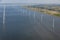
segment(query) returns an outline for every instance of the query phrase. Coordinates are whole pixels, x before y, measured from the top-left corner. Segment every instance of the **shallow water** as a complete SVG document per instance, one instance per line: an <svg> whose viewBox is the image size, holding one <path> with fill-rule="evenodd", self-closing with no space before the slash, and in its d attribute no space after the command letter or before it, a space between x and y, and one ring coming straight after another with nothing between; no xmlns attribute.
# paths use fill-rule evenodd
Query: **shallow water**
<svg viewBox="0 0 60 40"><path fill-rule="evenodd" d="M3 15L4 7L2 6L0 6L0 40L59 40L60 38L60 18L59 17L55 17L50 15L45 14L36 12L34 11L29 10L19 6L6 6L5 11L5 21L4 22L6 23L3 24ZM53 18L54 20L54 29L53 26Z"/></svg>

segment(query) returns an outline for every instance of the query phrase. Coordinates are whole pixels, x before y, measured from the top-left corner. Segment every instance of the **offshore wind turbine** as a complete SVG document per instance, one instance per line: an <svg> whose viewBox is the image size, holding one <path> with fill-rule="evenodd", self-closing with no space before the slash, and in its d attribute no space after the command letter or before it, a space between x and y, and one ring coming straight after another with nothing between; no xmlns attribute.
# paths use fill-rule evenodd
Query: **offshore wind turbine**
<svg viewBox="0 0 60 40"><path fill-rule="evenodd" d="M4 8L3 13L3 31L5 31L5 12L6 6L4 4L3 10Z"/></svg>
<svg viewBox="0 0 60 40"><path fill-rule="evenodd" d="M53 17L53 19L53 33L54 31L54 23L55 21Z"/></svg>

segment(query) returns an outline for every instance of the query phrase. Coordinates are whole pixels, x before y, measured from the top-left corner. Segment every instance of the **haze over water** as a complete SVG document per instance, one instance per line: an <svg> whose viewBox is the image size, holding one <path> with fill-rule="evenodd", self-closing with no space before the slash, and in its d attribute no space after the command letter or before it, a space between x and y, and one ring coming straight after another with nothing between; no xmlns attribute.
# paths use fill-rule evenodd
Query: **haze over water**
<svg viewBox="0 0 60 40"><path fill-rule="evenodd" d="M51 39L51 40L59 40L60 39L60 18L59 17L51 16L51 15L44 14L40 12L40 13L39 12L35 12L36 11L29 10L20 6L19 4L18 6L5 6L5 9L4 6L0 6L0 40L50 40ZM54 19L54 29L53 29L53 19ZM5 20L4 20L4 24L3 24L3 17ZM5 12L5 17L3 16ZM43 15L43 16L42 15ZM41 18L42 17L42 18Z"/></svg>

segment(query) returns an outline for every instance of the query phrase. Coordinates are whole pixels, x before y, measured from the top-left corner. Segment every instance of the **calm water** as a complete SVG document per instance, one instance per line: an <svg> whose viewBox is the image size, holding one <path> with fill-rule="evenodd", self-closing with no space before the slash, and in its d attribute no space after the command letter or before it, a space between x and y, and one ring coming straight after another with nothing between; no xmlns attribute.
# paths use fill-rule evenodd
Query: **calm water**
<svg viewBox="0 0 60 40"><path fill-rule="evenodd" d="M3 24L3 15L4 7L2 6L0 6L0 40L60 40L60 17L56 17L49 15L41 13L40 13L30 10L27 9L19 6L6 6L5 11L5 21L4 22L6 23ZM54 20L54 24L53 23L53 18ZM53 24L54 26L53 28Z"/></svg>

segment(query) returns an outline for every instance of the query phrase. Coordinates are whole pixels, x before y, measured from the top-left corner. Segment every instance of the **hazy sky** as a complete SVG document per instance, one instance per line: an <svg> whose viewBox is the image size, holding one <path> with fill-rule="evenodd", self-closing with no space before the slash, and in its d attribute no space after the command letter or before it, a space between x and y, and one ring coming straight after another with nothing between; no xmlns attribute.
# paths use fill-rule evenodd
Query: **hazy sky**
<svg viewBox="0 0 60 40"><path fill-rule="evenodd" d="M51 3L56 4L60 4L60 0L4 0L0 1L0 3L37 3L48 4L53 4Z"/></svg>

